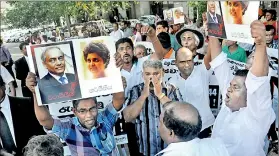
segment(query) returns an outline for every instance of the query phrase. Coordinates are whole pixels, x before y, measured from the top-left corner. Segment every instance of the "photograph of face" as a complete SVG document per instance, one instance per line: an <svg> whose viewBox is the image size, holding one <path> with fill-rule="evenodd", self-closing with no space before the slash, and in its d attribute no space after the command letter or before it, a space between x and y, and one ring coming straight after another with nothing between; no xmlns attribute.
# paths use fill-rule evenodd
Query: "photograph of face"
<svg viewBox="0 0 279 156"><path fill-rule="evenodd" d="M174 24L183 23L185 22L183 11L183 7L179 7L177 8L173 8L172 10L173 12L173 16Z"/></svg>
<svg viewBox="0 0 279 156"><path fill-rule="evenodd" d="M208 23L212 23L221 24L223 23L223 20L221 14L219 3L218 1L208 1L207 4L208 11L207 13L207 17Z"/></svg>
<svg viewBox="0 0 279 156"><path fill-rule="evenodd" d="M39 45L30 48L32 52L27 52L32 56L33 60L30 64L30 71L35 72L38 78L38 87L36 90L37 94L36 94L38 101L39 105L44 104L49 104L71 100L81 98L81 95L78 78L76 66L74 57L73 46L71 40L66 42L54 43Z"/></svg>
<svg viewBox="0 0 279 156"><path fill-rule="evenodd" d="M169 21L167 22L173 21L172 10L170 9L168 10L164 10L163 12L164 16L164 20Z"/></svg>
<svg viewBox="0 0 279 156"><path fill-rule="evenodd" d="M258 16L259 2L253 1L255 2L243 1L235 1L231 0L229 1L225 1L221 2L223 15L224 20L225 24L231 24L246 25L250 25L251 22L255 20L257 20Z"/></svg>

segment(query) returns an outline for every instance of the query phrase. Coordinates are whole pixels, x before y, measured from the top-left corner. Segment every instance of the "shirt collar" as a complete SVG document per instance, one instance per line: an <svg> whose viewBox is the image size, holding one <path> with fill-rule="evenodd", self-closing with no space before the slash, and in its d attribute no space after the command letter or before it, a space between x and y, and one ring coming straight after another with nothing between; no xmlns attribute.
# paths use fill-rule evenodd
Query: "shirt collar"
<svg viewBox="0 0 279 156"><path fill-rule="evenodd" d="M60 80L59 80L61 76L58 76L53 74L49 72L49 74L53 77L58 81L60 82ZM62 77L66 78L68 80L65 73L64 73Z"/></svg>
<svg viewBox="0 0 279 156"><path fill-rule="evenodd" d="M190 141L184 142L182 142L172 143L167 146L167 148L166 148L155 155L156 156L167 152L174 151L179 151L183 150L184 151L187 146L191 146L191 145L196 143L201 139L197 138Z"/></svg>

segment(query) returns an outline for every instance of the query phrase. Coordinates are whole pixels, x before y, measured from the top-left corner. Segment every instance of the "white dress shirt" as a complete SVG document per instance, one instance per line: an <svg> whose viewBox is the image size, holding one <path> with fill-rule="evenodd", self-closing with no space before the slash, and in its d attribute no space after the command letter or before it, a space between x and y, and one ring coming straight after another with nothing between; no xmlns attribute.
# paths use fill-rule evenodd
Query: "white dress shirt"
<svg viewBox="0 0 279 156"><path fill-rule="evenodd" d="M53 74L49 72L50 75L55 78L58 82L62 84L63 83L59 80L61 77L62 76L58 76ZM64 73L62 77L66 78L65 79L65 81L66 83L64 84L68 84L68 79L65 73Z"/></svg>
<svg viewBox="0 0 279 156"><path fill-rule="evenodd" d="M201 139L197 138L195 139L187 142L183 142L173 143L169 144L168 147L163 150L154 156L160 155L158 154L163 154L163 156L229 156L229 155L227 150L221 141L222 140L209 138Z"/></svg>
<svg viewBox="0 0 279 156"><path fill-rule="evenodd" d="M264 140L271 125L275 118L275 114L272 108L272 104L270 90L270 76L257 77L249 71L245 83L247 90L247 107L242 108L238 111L233 112L226 106L223 97L223 104L221 109L215 121L212 134L212 138L220 138L224 143L230 155L235 156L266 156L263 149L264 145ZM227 60L227 56L225 53L221 53L210 63L212 68L215 72L215 75L218 81L220 89L222 92L222 96L226 97L227 89L231 80L231 75L229 70L229 66Z"/></svg>
<svg viewBox="0 0 279 156"><path fill-rule="evenodd" d="M113 40L116 42L120 39L124 37L124 34L122 30L118 29L117 31L112 31L110 34L111 37L113 37Z"/></svg>
<svg viewBox="0 0 279 156"><path fill-rule="evenodd" d="M179 75L181 74L177 74L172 78L170 79L169 83L173 85L179 89L182 95L184 101L189 103L196 107L199 112L201 116L202 124L202 130L203 130L214 124L215 117L214 116L210 108L209 101L209 72L206 68L203 62L201 65L195 66L191 74L186 80Z"/></svg>
<svg viewBox="0 0 279 156"><path fill-rule="evenodd" d="M0 111L3 113L8 123L9 128L13 138L15 145L16 145L14 130L13 121L11 112L10 107L10 102L7 94L6 93L4 101L0 104L2 108L1 109ZM3 145L2 142L1 137L0 140L1 145Z"/></svg>
<svg viewBox="0 0 279 156"><path fill-rule="evenodd" d="M141 58L136 62L134 62L132 68L130 72L127 71L123 69L121 70L121 74L124 78L125 77L127 84L127 86L125 90L125 95L127 96L130 90L131 89L136 85L137 85L143 82L142 71L143 73L143 62L149 58L149 56L146 56Z"/></svg>
<svg viewBox="0 0 279 156"><path fill-rule="evenodd" d="M14 81L13 77L11 75L5 67L1 65L0 72L2 73L0 73L3 79L3 80L7 86L10 82Z"/></svg>

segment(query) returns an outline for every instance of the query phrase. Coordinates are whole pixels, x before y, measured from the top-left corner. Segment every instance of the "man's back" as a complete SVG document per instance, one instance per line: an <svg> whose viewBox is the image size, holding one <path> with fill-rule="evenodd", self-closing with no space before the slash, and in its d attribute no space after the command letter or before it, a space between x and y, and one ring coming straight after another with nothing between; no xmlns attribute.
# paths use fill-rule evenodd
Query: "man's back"
<svg viewBox="0 0 279 156"><path fill-rule="evenodd" d="M196 138L196 139L186 142L172 143L164 150L161 152L159 153L163 153L163 156L229 156L227 149L225 147L221 141L222 140L209 138L204 139L200 139Z"/></svg>

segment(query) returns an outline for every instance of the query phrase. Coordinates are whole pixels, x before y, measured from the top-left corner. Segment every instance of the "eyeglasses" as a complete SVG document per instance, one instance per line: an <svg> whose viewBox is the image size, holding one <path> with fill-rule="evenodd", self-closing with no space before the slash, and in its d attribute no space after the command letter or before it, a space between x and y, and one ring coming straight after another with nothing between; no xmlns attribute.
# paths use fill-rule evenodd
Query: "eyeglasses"
<svg viewBox="0 0 279 156"><path fill-rule="evenodd" d="M88 112L93 113L97 112L98 108L97 110L97 107L92 107L88 109L83 109L77 110L78 113L82 115L88 114L86 113Z"/></svg>

